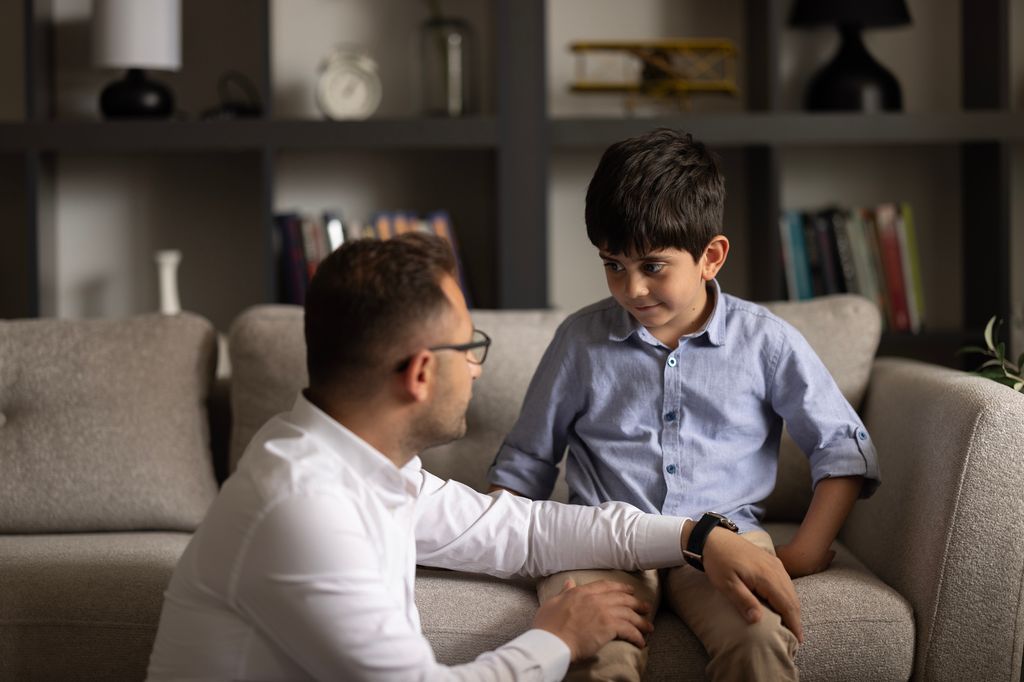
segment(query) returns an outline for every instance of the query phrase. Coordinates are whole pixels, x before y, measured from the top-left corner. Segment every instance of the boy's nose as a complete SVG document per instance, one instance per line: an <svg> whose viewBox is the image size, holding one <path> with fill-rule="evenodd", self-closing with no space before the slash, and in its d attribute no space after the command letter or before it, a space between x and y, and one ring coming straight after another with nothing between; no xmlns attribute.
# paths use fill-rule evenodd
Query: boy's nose
<svg viewBox="0 0 1024 682"><path fill-rule="evenodd" d="M642 276L630 276L627 282L627 293L630 298L640 298L645 296L649 293L644 280Z"/></svg>

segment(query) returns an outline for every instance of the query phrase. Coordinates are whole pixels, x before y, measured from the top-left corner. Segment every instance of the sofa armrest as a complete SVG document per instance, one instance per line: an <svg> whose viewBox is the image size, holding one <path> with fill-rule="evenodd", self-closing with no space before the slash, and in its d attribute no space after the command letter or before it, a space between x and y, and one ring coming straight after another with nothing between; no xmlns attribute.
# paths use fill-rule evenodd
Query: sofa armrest
<svg viewBox="0 0 1024 682"><path fill-rule="evenodd" d="M985 378L914 361L886 358L875 361L864 409L865 422L878 448L883 484L873 497L856 505L841 539L861 560L912 603L916 622L915 679L947 679L1020 680L1024 638L1022 591L1024 587L1024 396Z"/></svg>

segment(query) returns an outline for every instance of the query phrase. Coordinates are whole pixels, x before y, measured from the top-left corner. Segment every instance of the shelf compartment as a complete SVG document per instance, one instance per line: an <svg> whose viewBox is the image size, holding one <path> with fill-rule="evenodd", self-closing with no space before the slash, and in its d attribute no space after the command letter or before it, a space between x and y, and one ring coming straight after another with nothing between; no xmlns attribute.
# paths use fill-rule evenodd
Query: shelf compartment
<svg viewBox="0 0 1024 682"><path fill-rule="evenodd" d="M354 122L238 120L228 121L175 121L61 122L0 124L0 151L116 152L261 150L265 148L312 149L346 148L351 149L490 149L496 146L496 124L493 118L482 117L461 119L410 119L374 120Z"/></svg>
<svg viewBox="0 0 1024 682"><path fill-rule="evenodd" d="M982 111L960 113L886 114L868 115L857 113L826 114L798 112L688 115L655 118L611 119L596 118L556 119L550 122L549 136L553 147L559 149L599 147L661 127L681 128L693 133L698 139L711 145L725 146L855 144L922 145L995 140L1024 141L1024 114Z"/></svg>

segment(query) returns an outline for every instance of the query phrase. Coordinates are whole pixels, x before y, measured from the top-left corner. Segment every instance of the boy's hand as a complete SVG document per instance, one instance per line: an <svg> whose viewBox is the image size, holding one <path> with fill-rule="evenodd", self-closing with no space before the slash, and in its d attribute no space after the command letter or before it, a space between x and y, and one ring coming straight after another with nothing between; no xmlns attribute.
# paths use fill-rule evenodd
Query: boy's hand
<svg viewBox="0 0 1024 682"><path fill-rule="evenodd" d="M823 571L828 568L835 556L835 550L827 549L823 552L817 549L808 548L794 543L776 546L776 553L791 578L797 578Z"/></svg>
<svg viewBox="0 0 1024 682"><path fill-rule="evenodd" d="M764 608L758 598L763 599L781 616L783 624L793 632L799 643L803 642L802 626L800 616L800 604L791 580L781 561L770 553L724 528L714 528L709 535L704 545L703 564L707 575L712 585L726 596L749 623L757 623L762 616Z"/></svg>
<svg viewBox="0 0 1024 682"><path fill-rule="evenodd" d="M626 584L605 580L596 581L579 587L570 579L566 581L562 592L557 596L549 599L541 605L533 621L533 627L551 632L564 641L569 647L573 661L591 657L604 645L616 638L627 641L642 649L645 645L645 636L653 631L653 625L642 615L649 612L651 606L633 596L633 588Z"/></svg>

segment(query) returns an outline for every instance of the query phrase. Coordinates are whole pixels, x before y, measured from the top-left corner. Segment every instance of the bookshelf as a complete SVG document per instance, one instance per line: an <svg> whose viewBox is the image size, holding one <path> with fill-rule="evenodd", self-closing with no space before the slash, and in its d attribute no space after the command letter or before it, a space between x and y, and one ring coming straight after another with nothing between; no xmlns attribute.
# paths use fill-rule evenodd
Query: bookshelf
<svg viewBox="0 0 1024 682"><path fill-rule="evenodd" d="M77 166L81 177L91 175L90 161L123 168L170 167L157 173L161 204L204 201L203 187L185 188L201 176L214 202L216 219L182 230L209 267L246 284L219 298L204 296L209 277L187 299L222 328L247 305L272 300L276 287L272 248L272 213L303 197L306 186L356 185L359 167L380 166L368 196L397 204L378 208L449 209L458 233L479 307L542 308L551 302L552 245L551 176L561 159L594 158L609 143L662 125L687 129L722 153L730 171L732 215L747 255L729 264L740 269L737 294L762 301L783 296L784 283L780 253L776 217L792 198L786 179L788 169L808 151L898 148L912 155L953 157L959 171L943 190L955 196L962 215L956 221L961 254L942 266L955 273L957 310L941 327L915 337L886 336L881 351L953 364L946 351L976 337L991 313L1012 320L1011 184L1015 146L1024 141L1024 117L1010 105L1009 0L958 0L960 46L956 55L962 100L956 110L876 115L806 113L786 106L781 67L789 3L785 0L732 0L713 10L740 35L744 98L730 109L633 118L611 114L558 116L549 111L550 21L565 21L548 0L454 3L452 14L469 13L484 47L481 113L464 119L426 119L399 105L363 123L314 120L290 108L275 51L300 14L320 6L307 0L286 14L274 0L231 0L207 22L205 3L184 0L185 26L204 25L186 46L186 70L225 68L239 62L261 92L267 109L260 119L224 121L107 122L63 116L61 94L76 86L54 46L69 34L56 31L58 0L23 0L4 14L18 23L7 44L20 65L18 91L4 107L15 112L0 123L0 199L8 224L0 234L0 318L58 314L57 279L69 269L57 240L68 230L70 191L57 191L58 179ZM390 0L366 11L425 17L425 2ZM217 31L243 32L232 55L217 54ZM200 96L184 75L176 91L196 102ZM143 291L125 307L141 313L151 293ZM132 268L133 276L144 280L152 267L147 263ZM169 218L160 218L171 236L177 228ZM246 18L235 27L225 17L241 14ZM400 62L404 46L385 59ZM203 59L189 61L189 49ZM418 183L412 171L429 177Z"/></svg>

